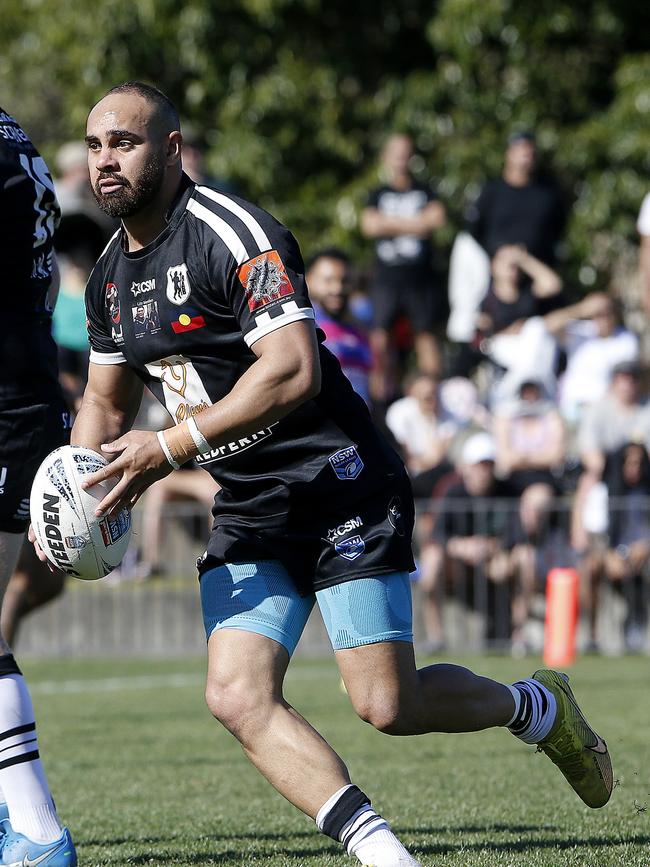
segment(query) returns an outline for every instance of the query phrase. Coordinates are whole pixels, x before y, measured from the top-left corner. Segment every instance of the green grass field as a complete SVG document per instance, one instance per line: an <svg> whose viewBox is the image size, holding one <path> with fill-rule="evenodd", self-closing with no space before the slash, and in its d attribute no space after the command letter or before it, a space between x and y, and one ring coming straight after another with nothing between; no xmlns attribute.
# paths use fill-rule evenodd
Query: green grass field
<svg viewBox="0 0 650 867"><path fill-rule="evenodd" d="M232 738L212 720L202 700L203 661L30 662L23 667L33 689L43 755L61 815L72 829L83 867L102 865L266 865L270 867L333 867L357 863L339 853L338 846L316 832L313 823L278 796L250 767ZM650 675L648 658L590 659L574 667L571 678L578 698L610 745L618 785L605 809L595 812L582 805L550 761L502 731L396 739L377 733L356 719L339 685L335 667L328 661L294 661L287 689L288 697L320 730L347 760L353 779L373 797L373 802L426 867L516 867L574 867L648 867L650 860L650 712ZM511 680L535 670L535 662L488 657L461 661L483 674Z"/></svg>

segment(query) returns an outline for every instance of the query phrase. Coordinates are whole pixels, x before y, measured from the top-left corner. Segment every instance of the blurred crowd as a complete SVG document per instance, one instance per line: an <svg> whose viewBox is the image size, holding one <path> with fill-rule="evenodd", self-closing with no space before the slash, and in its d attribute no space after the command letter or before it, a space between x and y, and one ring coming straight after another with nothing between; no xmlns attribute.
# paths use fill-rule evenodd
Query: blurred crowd
<svg viewBox="0 0 650 867"><path fill-rule="evenodd" d="M417 180L411 172L415 151L408 135L388 135L380 155L377 186L370 191L360 214L361 234L374 249L373 265L361 267L341 248L306 251L306 277L318 324L352 385L407 465L417 501L417 593L430 653L444 649L449 599L484 616L488 639L522 653L537 649L531 627L549 570L560 565L579 572L584 618L583 648L596 652L603 642L602 591L622 600L621 642L629 652L645 650L650 558L650 409L645 350L649 335L628 327L650 309L650 193L643 201L637 224L640 239L638 285L587 294L566 282L560 250L571 207L550 173L540 169L534 134L519 130L505 142L502 174L487 181L467 210L446 263L436 237L446 222L446 209L434 186ZM88 359L83 294L89 272L115 227L98 209L88 188L85 145L70 142L57 153L55 185L64 216L56 240L62 278L54 322L63 385L73 406L81 399ZM208 476L192 466L155 484L144 500L142 548L123 573L142 579L165 572L160 556L165 507L171 500L195 500L208 510L216 489ZM206 176L200 143L191 130L184 144L184 168L194 180L233 192L226 181ZM157 429L167 424L154 403L146 400L136 425Z"/></svg>

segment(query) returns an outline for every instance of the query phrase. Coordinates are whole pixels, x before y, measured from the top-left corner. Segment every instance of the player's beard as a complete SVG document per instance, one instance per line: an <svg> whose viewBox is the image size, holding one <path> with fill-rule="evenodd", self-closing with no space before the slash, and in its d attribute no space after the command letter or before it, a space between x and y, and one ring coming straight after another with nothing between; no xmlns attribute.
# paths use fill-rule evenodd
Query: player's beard
<svg viewBox="0 0 650 867"><path fill-rule="evenodd" d="M165 171L165 163L162 155L152 155L149 162L136 180L132 183L122 176L116 173L102 173L92 188L93 194L101 210L112 218L128 218L138 213L153 201L158 194L163 184ZM99 185L99 181L108 178L112 178L123 184L122 188L117 192L107 195L103 194Z"/></svg>

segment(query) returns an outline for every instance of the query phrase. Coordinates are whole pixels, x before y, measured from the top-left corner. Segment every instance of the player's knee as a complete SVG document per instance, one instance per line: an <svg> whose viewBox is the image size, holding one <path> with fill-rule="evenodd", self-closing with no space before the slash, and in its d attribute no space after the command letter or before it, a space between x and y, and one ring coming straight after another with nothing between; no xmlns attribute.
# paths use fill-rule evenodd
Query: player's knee
<svg viewBox="0 0 650 867"><path fill-rule="evenodd" d="M210 678L206 687L205 699L208 707L213 716L229 731L240 740L242 740L252 721L259 714L260 701L255 691L249 688L247 684L241 681L230 682L216 678Z"/></svg>
<svg viewBox="0 0 650 867"><path fill-rule="evenodd" d="M397 696L368 694L352 701L356 712L361 719L379 731L388 734L402 734L405 723L403 710Z"/></svg>

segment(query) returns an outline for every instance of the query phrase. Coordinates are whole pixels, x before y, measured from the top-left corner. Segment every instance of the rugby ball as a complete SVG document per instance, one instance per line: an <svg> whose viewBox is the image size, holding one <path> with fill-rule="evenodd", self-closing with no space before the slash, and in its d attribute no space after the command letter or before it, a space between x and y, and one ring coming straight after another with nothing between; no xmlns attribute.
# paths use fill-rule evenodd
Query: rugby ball
<svg viewBox="0 0 650 867"><path fill-rule="evenodd" d="M49 560L57 568L82 580L94 580L104 577L120 564L128 547L131 534L131 512L124 508L116 517L96 516L94 512L97 505L118 481L112 478L85 490L80 487L84 477L99 470L107 464L106 458L90 449L76 446L63 446L49 454L39 468L33 482L30 499L31 524L38 543Z"/></svg>

